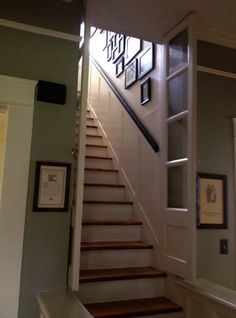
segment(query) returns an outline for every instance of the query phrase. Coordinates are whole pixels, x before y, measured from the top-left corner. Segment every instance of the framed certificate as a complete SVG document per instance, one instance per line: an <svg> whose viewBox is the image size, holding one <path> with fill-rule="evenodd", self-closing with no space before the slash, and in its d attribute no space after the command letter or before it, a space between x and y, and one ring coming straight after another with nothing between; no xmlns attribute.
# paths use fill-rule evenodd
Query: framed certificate
<svg viewBox="0 0 236 318"><path fill-rule="evenodd" d="M34 194L33 207L33 211L52 212L64 212L68 211L69 205L69 193L70 177L70 173L71 165L68 163L46 162L38 161L36 162L35 181Z"/></svg>
<svg viewBox="0 0 236 318"><path fill-rule="evenodd" d="M210 229L210 228L214 229L227 228L227 178L225 175L198 173L197 178L198 182L197 183L197 200L198 198L197 207L197 228L203 228Z"/></svg>

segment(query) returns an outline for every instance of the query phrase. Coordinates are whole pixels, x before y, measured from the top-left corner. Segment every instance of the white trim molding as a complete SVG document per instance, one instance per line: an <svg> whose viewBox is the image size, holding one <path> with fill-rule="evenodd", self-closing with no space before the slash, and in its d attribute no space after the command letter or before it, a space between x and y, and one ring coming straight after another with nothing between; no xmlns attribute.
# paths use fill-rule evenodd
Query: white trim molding
<svg viewBox="0 0 236 318"><path fill-rule="evenodd" d="M72 34L62 32L45 28L39 27L22 23L0 18L0 26L3 26L20 30L37 34L58 38L75 42L80 42L81 38L80 36Z"/></svg>
<svg viewBox="0 0 236 318"><path fill-rule="evenodd" d="M233 79L236 79L236 74L234 73L223 71L216 69L203 66L199 65L197 67L197 71L200 72L206 73L219 76Z"/></svg>
<svg viewBox="0 0 236 318"><path fill-rule="evenodd" d="M8 317L17 318L18 313L22 259L24 230L27 196L32 134L35 86L38 82L23 79L5 76L0 76L0 107L4 109L7 113L5 151L3 165L2 188L1 192L0 213L0 283L1 287L0 294L0 317Z"/></svg>
<svg viewBox="0 0 236 318"><path fill-rule="evenodd" d="M208 42L217 44L235 49L236 49L236 33L231 33L223 31L219 29L210 27L205 25L198 24L196 32L197 32L197 38L198 40L202 40Z"/></svg>

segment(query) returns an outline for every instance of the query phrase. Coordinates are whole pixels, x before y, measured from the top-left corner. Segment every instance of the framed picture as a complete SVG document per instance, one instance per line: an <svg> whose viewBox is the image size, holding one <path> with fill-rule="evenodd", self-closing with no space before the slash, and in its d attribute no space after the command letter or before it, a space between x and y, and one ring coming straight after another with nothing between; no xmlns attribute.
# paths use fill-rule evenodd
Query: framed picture
<svg viewBox="0 0 236 318"><path fill-rule="evenodd" d="M198 173L197 176L197 228L208 229L223 229L227 228L227 176L225 175Z"/></svg>
<svg viewBox="0 0 236 318"><path fill-rule="evenodd" d="M112 41L108 40L107 51L107 61L110 61L112 58L112 51L113 49L112 45Z"/></svg>
<svg viewBox="0 0 236 318"><path fill-rule="evenodd" d="M138 60L138 79L140 79L142 78L150 72L154 67L154 45L152 42L151 45L147 48L139 55Z"/></svg>
<svg viewBox="0 0 236 318"><path fill-rule="evenodd" d="M103 49L104 52L107 47L108 43L108 31L103 30L99 32L102 34L102 40L104 44Z"/></svg>
<svg viewBox="0 0 236 318"><path fill-rule="evenodd" d="M125 87L126 89L136 82L137 78L137 59L136 59L132 62L126 67L125 72Z"/></svg>
<svg viewBox="0 0 236 318"><path fill-rule="evenodd" d="M141 51L142 41L140 39L132 37L126 37L125 52L125 65L126 65Z"/></svg>
<svg viewBox="0 0 236 318"><path fill-rule="evenodd" d="M141 105L143 105L150 101L151 99L151 78L149 77L140 84L140 89L141 101Z"/></svg>
<svg viewBox="0 0 236 318"><path fill-rule="evenodd" d="M122 56L116 63L116 77L118 77L124 70L124 57Z"/></svg>
<svg viewBox="0 0 236 318"><path fill-rule="evenodd" d="M112 49L112 62L114 63L124 54L125 48L125 36L122 34L114 34L111 40L113 44Z"/></svg>
<svg viewBox="0 0 236 318"><path fill-rule="evenodd" d="M33 207L33 211L52 212L64 212L68 211L69 203L69 195L70 173L71 165L68 163L46 162L40 161L36 161L35 180L34 194Z"/></svg>

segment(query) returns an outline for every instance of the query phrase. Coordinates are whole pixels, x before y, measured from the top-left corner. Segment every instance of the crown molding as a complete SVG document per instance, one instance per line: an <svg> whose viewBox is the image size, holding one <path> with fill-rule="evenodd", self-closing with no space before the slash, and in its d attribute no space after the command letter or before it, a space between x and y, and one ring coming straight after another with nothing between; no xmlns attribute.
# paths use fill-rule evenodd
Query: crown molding
<svg viewBox="0 0 236 318"><path fill-rule="evenodd" d="M213 43L232 48L236 49L236 33L232 33L223 31L219 29L215 28L205 25L201 25L199 24L196 31L197 39Z"/></svg>
<svg viewBox="0 0 236 318"><path fill-rule="evenodd" d="M24 31L42 35L58 38L79 43L81 38L80 36L75 35L44 28L17 22L0 18L0 26L2 26Z"/></svg>

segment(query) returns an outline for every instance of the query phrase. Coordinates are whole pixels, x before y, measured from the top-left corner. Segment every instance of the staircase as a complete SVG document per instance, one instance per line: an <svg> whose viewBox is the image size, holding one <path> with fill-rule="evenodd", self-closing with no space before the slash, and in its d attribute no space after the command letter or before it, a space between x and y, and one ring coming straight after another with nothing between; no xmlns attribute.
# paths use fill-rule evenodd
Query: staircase
<svg viewBox="0 0 236 318"><path fill-rule="evenodd" d="M105 318L118 317L159 317L172 318L183 317L182 308L164 297L165 293L166 274L152 267L152 260L153 246L142 241L142 222L133 219L133 202L129 199L125 186L120 182L119 171L116 167L105 143L105 138L100 134L100 130L90 110L87 111L87 133L84 193L81 254L80 288L78 294L79 298L93 317Z"/></svg>

